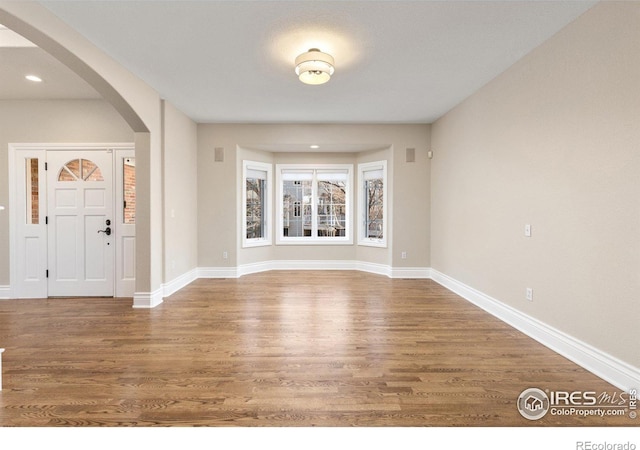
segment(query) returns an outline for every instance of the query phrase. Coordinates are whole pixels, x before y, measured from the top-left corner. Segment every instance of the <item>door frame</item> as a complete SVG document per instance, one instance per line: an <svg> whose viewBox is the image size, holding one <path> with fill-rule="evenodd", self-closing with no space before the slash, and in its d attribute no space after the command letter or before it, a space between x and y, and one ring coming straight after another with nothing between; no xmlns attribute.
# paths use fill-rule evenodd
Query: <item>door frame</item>
<svg viewBox="0 0 640 450"><path fill-rule="evenodd" d="M19 279L20 271L18 267L25 262L20 252L21 246L18 241L24 233L19 231L23 225L20 221L21 215L18 209L20 205L19 196L25 194L17 192L24 187L18 185L18 181L24 177L18 176L19 171L24 171L23 167L19 167L16 160L19 153L25 153L24 158L31 156L40 158L38 163L44 165L43 157L47 150L68 150L72 155L74 151L89 150L113 150L114 178L114 208L118 208L118 202L116 185L118 180L116 163L117 155L135 156L135 143L8 143L9 193L10 275L10 298L48 298L48 282L44 277L47 261L47 231L44 222L40 221L39 236L45 236L40 240L38 253L44 257L44 268L38 268L43 274L43 279L35 279L31 286ZM121 259L123 251L121 247L122 239L117 239L116 243L114 263L114 291L116 296L133 297L134 293L135 278L126 280L122 280L118 275L117 261ZM44 217L47 213L47 189L46 176L39 176L38 184L40 217ZM135 235L135 226L133 231Z"/></svg>

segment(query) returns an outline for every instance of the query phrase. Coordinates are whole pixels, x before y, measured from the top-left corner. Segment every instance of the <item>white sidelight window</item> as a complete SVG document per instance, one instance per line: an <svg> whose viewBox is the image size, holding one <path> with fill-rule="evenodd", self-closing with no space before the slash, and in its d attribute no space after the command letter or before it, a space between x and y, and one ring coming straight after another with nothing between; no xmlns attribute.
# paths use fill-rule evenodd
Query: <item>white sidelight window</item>
<svg viewBox="0 0 640 450"><path fill-rule="evenodd" d="M387 213L386 209L387 193L387 165L386 161L379 161L375 162L358 164L358 177L359 181L358 198L359 224L359 245L383 247L387 247Z"/></svg>
<svg viewBox="0 0 640 450"><path fill-rule="evenodd" d="M243 161L243 180L242 184L243 200L243 213L242 211L243 222L242 237L243 247L250 247L271 245L271 202L272 180L272 168L271 164L248 161Z"/></svg>
<svg viewBox="0 0 640 450"><path fill-rule="evenodd" d="M353 244L351 226L351 191L353 166L344 164L334 165L295 165L284 164L276 166L278 192L276 202L278 206L278 225L277 244Z"/></svg>

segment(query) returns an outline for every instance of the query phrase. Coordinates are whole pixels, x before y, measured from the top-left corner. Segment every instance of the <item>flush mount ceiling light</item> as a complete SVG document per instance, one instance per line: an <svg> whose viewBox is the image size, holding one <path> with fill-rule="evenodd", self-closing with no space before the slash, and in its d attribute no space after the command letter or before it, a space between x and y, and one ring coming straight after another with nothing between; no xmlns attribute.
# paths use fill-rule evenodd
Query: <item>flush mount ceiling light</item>
<svg viewBox="0 0 640 450"><path fill-rule="evenodd" d="M26 75L25 78L30 81L39 83L43 81L41 78L35 75Z"/></svg>
<svg viewBox="0 0 640 450"><path fill-rule="evenodd" d="M328 82L334 71L334 59L331 55L322 52L316 48L312 48L308 51L298 56L295 60L295 71L301 81L306 84L318 85Z"/></svg>

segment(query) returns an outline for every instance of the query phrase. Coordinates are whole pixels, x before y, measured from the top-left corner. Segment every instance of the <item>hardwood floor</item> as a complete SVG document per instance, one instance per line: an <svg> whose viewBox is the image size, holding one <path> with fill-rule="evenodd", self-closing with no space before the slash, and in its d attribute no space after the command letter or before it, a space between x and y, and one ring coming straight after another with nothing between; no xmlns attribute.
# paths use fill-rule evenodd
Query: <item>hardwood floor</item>
<svg viewBox="0 0 640 450"><path fill-rule="evenodd" d="M0 426L318 426L569 426L638 425L628 417L547 416L535 422L524 419L516 409L517 398L524 389L532 387L553 390L586 390L611 393L620 391L431 281L394 279L358 272L273 272L222 280L199 279L152 310L131 309L131 299L74 299L14 300L0 302L0 347L6 348L3 359L4 389L0 394Z"/></svg>

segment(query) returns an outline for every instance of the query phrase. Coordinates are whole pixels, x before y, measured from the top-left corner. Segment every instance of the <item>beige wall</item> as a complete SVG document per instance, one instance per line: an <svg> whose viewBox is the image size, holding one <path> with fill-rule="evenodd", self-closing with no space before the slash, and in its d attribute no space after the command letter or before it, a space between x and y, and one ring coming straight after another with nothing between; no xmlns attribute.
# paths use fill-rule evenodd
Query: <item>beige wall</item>
<svg viewBox="0 0 640 450"><path fill-rule="evenodd" d="M131 129L111 105L101 100L35 101L19 101L0 101L0 204L8 208L0 212L0 285L10 285L9 250L10 245L9 226L8 143L28 143L123 142L133 142L134 135Z"/></svg>
<svg viewBox="0 0 640 450"><path fill-rule="evenodd" d="M217 125L198 125L198 169L197 173L198 187L198 267L235 267L237 263L236 244L237 209L236 204L238 199L236 189L237 181L236 144L214 133ZM214 162L214 151L216 147L224 148L224 160L220 162ZM223 252L228 252L229 258L223 260Z"/></svg>
<svg viewBox="0 0 640 450"><path fill-rule="evenodd" d="M429 202L423 200L429 198L429 161L425 155L429 147L430 129L429 125L311 125L283 124L261 125L239 124L202 124L198 128L199 267L228 267L270 260L357 260L401 267L429 267ZM389 183L394 185L391 193L388 249L368 248L354 245L326 246L278 246L242 249L240 244L239 221L240 198L238 177L240 176L243 159L274 163L352 163L356 171L358 163L387 158ZM347 148L347 152L316 152L312 153L254 150L267 147L271 150L312 143L334 150ZM416 163L405 163L405 151L407 147L416 148ZM214 162L214 151L216 147L224 148L225 162ZM408 252L408 259L400 259L400 251ZM230 253L227 261L222 258L224 252Z"/></svg>
<svg viewBox="0 0 640 450"><path fill-rule="evenodd" d="M163 186L164 226L163 230L164 244L164 282L167 283L197 267L197 217L198 213L197 204L197 128L195 123L174 107L167 102L163 102Z"/></svg>
<svg viewBox="0 0 640 450"><path fill-rule="evenodd" d="M432 204L431 267L630 364L639 367L638 336L640 277L640 125L640 2L604 2L589 11L434 124L432 130ZM533 226L533 237L524 237L524 227L527 223ZM525 288L533 288L533 303L525 300Z"/></svg>

